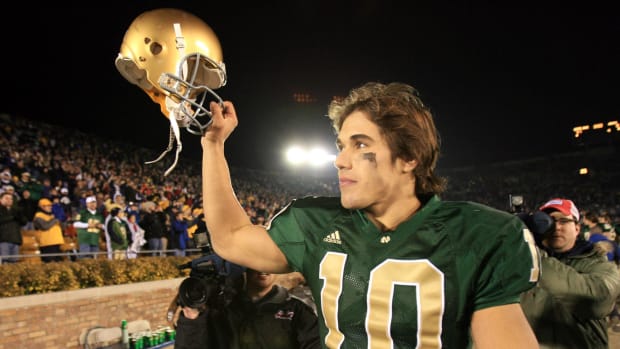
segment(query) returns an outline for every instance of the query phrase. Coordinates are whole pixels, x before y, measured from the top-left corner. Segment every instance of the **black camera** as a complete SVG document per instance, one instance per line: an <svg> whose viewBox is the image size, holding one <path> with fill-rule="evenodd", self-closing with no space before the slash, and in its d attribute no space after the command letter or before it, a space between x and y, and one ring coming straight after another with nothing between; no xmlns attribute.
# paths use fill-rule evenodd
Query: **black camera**
<svg viewBox="0 0 620 349"><path fill-rule="evenodd" d="M196 309L201 312L206 310L208 307L208 302L217 291L218 287L217 283L211 282L210 281L194 277L189 277L184 279L179 288L177 302L181 307L188 307Z"/></svg>
<svg viewBox="0 0 620 349"><path fill-rule="evenodd" d="M509 194L509 201L510 213L514 214L522 220L533 234L537 244L541 247L541 243L549 234L553 233L555 227L555 223L552 217L545 212L541 211L527 212L524 197L521 195L517 195Z"/></svg>
<svg viewBox="0 0 620 349"><path fill-rule="evenodd" d="M542 241L549 236L549 234L553 233L555 228L555 222L552 217L545 212L541 211L536 211L532 213L524 212L520 212L516 214L526 225L534 237L535 241L538 246L542 247Z"/></svg>
<svg viewBox="0 0 620 349"><path fill-rule="evenodd" d="M208 308L220 308L229 304L232 299L239 291L243 284L243 275L245 268L230 262L224 260L211 249L210 240L206 232L194 234L194 240L196 247L200 247L203 251L203 255L187 263L178 266L179 269L190 269L189 277L182 281L177 297L177 304L183 307L190 307L202 311Z"/></svg>

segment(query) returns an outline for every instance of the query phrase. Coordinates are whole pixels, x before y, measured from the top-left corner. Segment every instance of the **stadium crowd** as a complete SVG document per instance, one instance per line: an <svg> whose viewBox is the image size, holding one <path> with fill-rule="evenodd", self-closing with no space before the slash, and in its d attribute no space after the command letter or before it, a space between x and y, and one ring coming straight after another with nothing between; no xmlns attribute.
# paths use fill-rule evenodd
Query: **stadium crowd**
<svg viewBox="0 0 620 349"><path fill-rule="evenodd" d="M177 212L182 212L191 236L201 212L200 162L196 159L183 158L175 170L167 177L162 176L168 165L163 161L145 166L144 161L156 158L159 153L125 141L118 141L19 117L3 114L1 118L0 139L0 192L10 192L14 198L13 203L25 211L27 222L23 229L33 229L32 222L42 198L52 201L52 213L60 223L63 235L75 238L76 232L72 223L81 210L85 209L87 197L96 197L98 210L107 219L114 207L122 207L128 219L132 210L139 225L149 207L168 214L160 216L165 227L164 238L171 239L169 235ZM439 167L440 173L448 178L448 188L443 197L449 200L469 200L479 202L501 210L534 210L552 197L571 197L583 211L601 217L601 223L609 223L617 227L620 220L620 165L614 160L615 147L600 147L593 150L582 150L531 159L448 169ZM233 186L248 214L256 224L264 224L284 205L294 198L309 195L336 195L338 191L337 179L325 176L305 175L249 169L233 168ZM509 196L521 195L525 202L519 207L510 207ZM157 250L167 250L179 245L174 243L157 246ZM579 167L588 167L591 171L586 175L578 174ZM145 237L148 242L150 231L145 231Z"/></svg>
<svg viewBox="0 0 620 349"><path fill-rule="evenodd" d="M13 203L25 213L28 221L22 228L33 229L32 221L36 212L40 209L40 199L49 199L53 204L53 213L60 223L64 235L76 236L72 222L86 206L87 197L96 197L98 210L106 219L114 207L119 206L125 211L138 210L138 224L149 207L168 213L163 219L168 234L177 211L183 211L188 221L197 218L201 212L200 162L196 160L182 159L178 167L167 177L162 176L167 166L164 161L145 166L144 161L156 158L158 154L154 151L125 142L111 140L39 122L4 115L0 132L0 192L10 192L14 198ZM336 180L329 182L311 177L305 180L246 169L238 169L238 175L233 184L238 192L248 213L257 224L264 223L285 203L295 196L313 194L335 193L337 189ZM149 231L145 231L145 239L149 240Z"/></svg>

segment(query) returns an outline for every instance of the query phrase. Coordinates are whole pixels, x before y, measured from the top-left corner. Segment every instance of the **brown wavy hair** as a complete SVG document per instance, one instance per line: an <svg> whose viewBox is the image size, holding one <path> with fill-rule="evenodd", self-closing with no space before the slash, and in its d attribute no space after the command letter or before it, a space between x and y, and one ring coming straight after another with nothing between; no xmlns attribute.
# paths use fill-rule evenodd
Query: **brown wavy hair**
<svg viewBox="0 0 620 349"><path fill-rule="evenodd" d="M328 115L337 134L344 122L351 113L358 111L366 113L372 122L376 124L385 138L392 154L392 161L400 158L406 161L416 160L418 164L414 171L415 189L417 195L441 194L446 188L446 180L435 173L435 168L440 152L440 138L431 113L419 97L416 89L409 85L397 82L386 84L375 82L369 82L360 87L353 89L347 97L341 100L333 100L328 107Z"/></svg>

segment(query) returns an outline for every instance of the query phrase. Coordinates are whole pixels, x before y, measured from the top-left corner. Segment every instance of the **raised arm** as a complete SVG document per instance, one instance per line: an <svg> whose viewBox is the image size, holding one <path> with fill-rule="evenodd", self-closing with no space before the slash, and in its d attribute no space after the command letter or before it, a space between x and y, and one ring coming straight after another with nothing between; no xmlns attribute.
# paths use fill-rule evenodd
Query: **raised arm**
<svg viewBox="0 0 620 349"><path fill-rule="evenodd" d="M210 105L212 116L212 123L201 140L203 152L202 175L204 213L213 248L219 256L234 263L266 272L277 273L289 271L288 263L284 255L270 237L264 227L253 224L240 204L233 190L229 168L225 157L224 144L226 140L239 123L233 104L227 100L222 107L213 101Z"/></svg>

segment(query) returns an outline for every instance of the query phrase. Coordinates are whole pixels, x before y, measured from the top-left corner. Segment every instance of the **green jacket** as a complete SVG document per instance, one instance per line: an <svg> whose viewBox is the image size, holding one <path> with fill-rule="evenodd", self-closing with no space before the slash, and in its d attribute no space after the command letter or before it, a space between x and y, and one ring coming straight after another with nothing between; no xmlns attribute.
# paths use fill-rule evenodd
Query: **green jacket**
<svg viewBox="0 0 620 349"><path fill-rule="evenodd" d="M620 274L616 266L607 260L605 254L586 241L577 241L576 246L570 251L561 255L549 256L542 251L541 277L537 286L521 295L521 304L525 314L536 335L541 349L589 349L608 349L608 341L606 317L610 312L620 292Z"/></svg>
<svg viewBox="0 0 620 349"><path fill-rule="evenodd" d="M113 250L126 250L128 246L128 228L124 222L118 218L111 218L109 225L108 234L109 232L111 242L111 246Z"/></svg>
<svg viewBox="0 0 620 349"><path fill-rule="evenodd" d="M98 228L91 228L76 226L77 230L78 243L81 245L86 244L93 246L99 246L100 236L102 230ZM84 227L90 223L104 223L104 216L97 211L91 212L87 209L82 209L79 213L75 218L75 223L81 223Z"/></svg>

